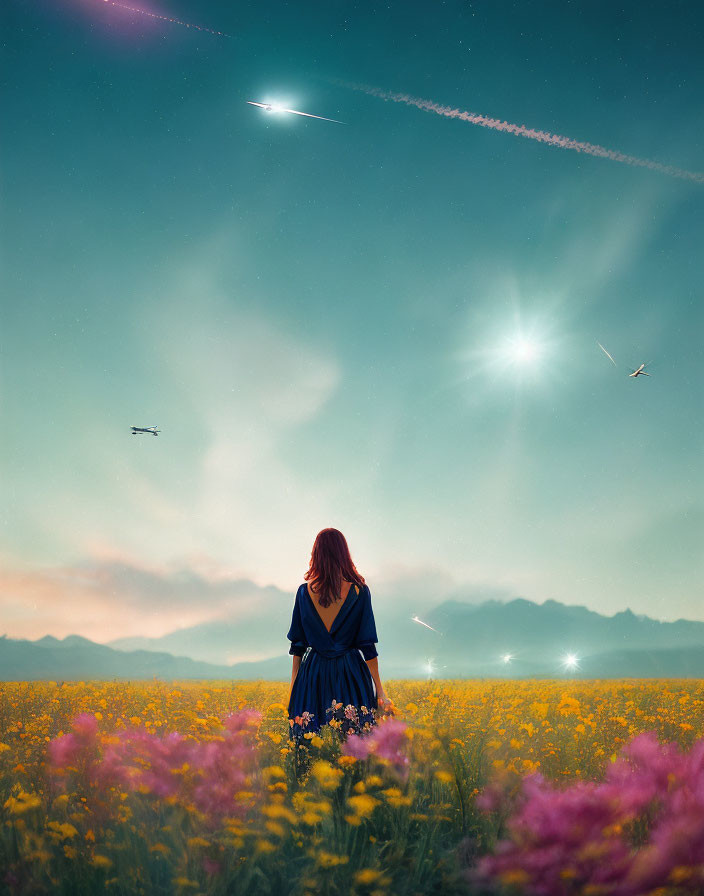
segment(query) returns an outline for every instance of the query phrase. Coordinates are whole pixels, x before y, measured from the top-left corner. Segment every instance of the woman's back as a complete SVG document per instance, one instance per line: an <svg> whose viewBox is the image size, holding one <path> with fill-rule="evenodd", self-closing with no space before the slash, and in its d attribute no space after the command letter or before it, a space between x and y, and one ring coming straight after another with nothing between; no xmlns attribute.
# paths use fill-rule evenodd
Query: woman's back
<svg viewBox="0 0 704 896"><path fill-rule="evenodd" d="M328 724L344 733L364 730L375 724L380 694L385 699L377 671L377 636L369 588L354 566L344 536L337 529L325 529L318 534L311 556L311 565L296 593L291 624L287 637L291 644L289 651L294 657L288 712L291 734L297 739ZM375 673L373 678L367 661L372 661Z"/></svg>
<svg viewBox="0 0 704 896"><path fill-rule="evenodd" d="M337 600L331 602L328 606L324 607L320 604L318 593L313 590L309 583L305 586L327 630L330 631L333 623L344 601L349 597L349 593L353 583L343 580L341 592Z"/></svg>

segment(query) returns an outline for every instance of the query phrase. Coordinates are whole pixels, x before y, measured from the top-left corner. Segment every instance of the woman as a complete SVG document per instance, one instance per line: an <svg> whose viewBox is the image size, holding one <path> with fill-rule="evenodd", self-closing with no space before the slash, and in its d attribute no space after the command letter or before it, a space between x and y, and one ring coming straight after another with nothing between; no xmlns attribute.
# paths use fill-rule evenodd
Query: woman
<svg viewBox="0 0 704 896"><path fill-rule="evenodd" d="M288 652L294 656L288 708L291 735L297 739L307 732L320 731L321 725L332 722L344 732L365 730L376 724L375 711L381 706L385 712L392 707L379 678L376 644L377 636L369 588L354 566L345 537L338 529L328 528L318 533L313 547L309 568L296 595L291 624L287 637L292 643Z"/></svg>

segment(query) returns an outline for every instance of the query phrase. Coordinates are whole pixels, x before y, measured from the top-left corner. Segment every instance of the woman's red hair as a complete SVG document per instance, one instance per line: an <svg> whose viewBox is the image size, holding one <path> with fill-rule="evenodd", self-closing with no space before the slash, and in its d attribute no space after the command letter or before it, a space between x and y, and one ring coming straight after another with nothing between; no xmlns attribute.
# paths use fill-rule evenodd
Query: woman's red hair
<svg viewBox="0 0 704 896"><path fill-rule="evenodd" d="M352 560L346 539L340 531L334 528L325 528L318 533L312 550L309 568L304 577L311 587L319 596L319 602L322 607L327 607L333 602L340 599L343 581L349 581L362 587L366 581L358 572Z"/></svg>

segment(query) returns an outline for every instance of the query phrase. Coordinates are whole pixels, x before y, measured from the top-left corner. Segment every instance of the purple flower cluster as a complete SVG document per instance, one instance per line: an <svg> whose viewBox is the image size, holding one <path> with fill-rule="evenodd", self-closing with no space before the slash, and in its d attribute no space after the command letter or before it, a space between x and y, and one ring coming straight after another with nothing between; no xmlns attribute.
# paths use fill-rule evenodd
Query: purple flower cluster
<svg viewBox="0 0 704 896"><path fill-rule="evenodd" d="M257 769L256 731L261 720L261 713L251 710L244 710L228 716L223 722L224 730L211 740L202 741L173 731L161 737L141 729L121 731L101 737L95 717L89 714L81 714L73 720L71 733L57 738L48 744L48 754L53 773L58 774L70 770L78 773L89 787L106 792L112 787L153 793L161 799L170 798L177 802L194 806L214 826L227 816L244 817L248 802L237 797L238 792L252 791L252 777Z"/></svg>
<svg viewBox="0 0 704 896"><path fill-rule="evenodd" d="M525 777L515 810L506 823L510 838L499 842L493 855L482 858L475 870L467 873L475 883L492 880L520 886L522 891L537 896L565 896L578 893L591 893L595 896L640 896L661 887L676 887L678 893L704 893L704 739L698 740L689 752L684 754L676 743L660 744L655 733L643 733L632 740L607 770L603 782L580 782L563 789L546 781L539 773ZM477 801L484 810L501 809L501 796L490 788Z"/></svg>
<svg viewBox="0 0 704 896"><path fill-rule="evenodd" d="M369 734L361 735L353 734L349 735L342 747L341 752L361 760L373 755L387 763L391 766L401 779L407 780L409 772L409 758L407 754L408 739L406 734L407 724L399 720L388 719L377 724Z"/></svg>

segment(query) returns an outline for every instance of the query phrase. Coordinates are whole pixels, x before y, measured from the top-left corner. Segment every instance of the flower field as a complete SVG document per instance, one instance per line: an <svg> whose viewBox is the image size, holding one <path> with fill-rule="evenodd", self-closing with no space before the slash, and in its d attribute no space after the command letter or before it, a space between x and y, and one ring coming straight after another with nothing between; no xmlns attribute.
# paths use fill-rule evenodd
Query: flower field
<svg viewBox="0 0 704 896"><path fill-rule="evenodd" d="M287 682L42 682L0 683L0 894L134 894L359 894L363 896L446 894L540 894L547 896L675 896L704 893L704 682L664 681L387 681L395 710L369 732L347 733L342 705L322 734L291 740L285 707Z"/></svg>

